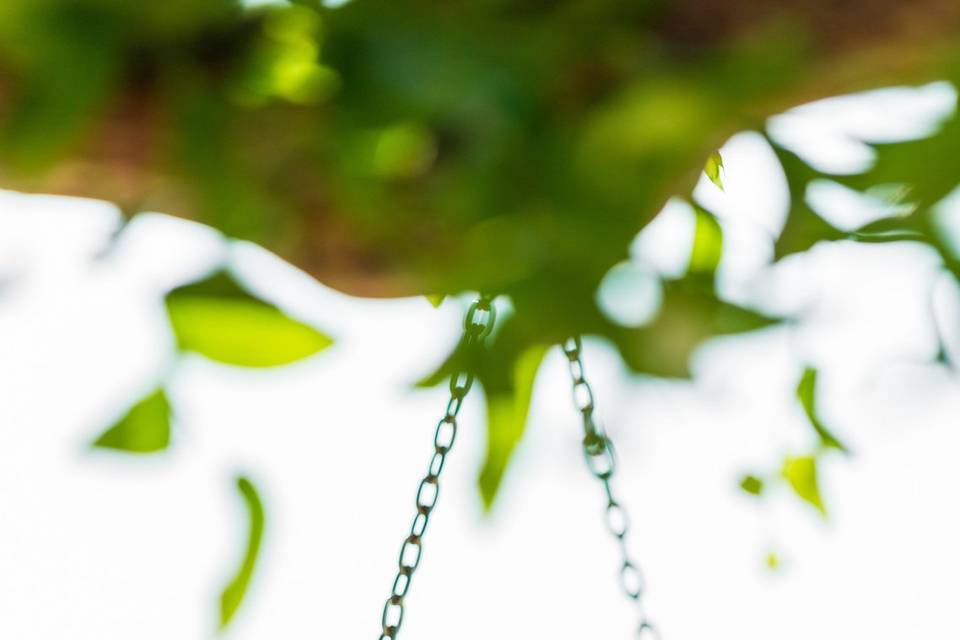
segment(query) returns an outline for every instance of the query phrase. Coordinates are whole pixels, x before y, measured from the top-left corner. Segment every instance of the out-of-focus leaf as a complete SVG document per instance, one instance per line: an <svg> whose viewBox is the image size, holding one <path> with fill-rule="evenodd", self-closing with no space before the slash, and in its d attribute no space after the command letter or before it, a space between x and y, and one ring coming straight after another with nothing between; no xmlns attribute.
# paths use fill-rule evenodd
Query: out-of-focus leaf
<svg viewBox="0 0 960 640"><path fill-rule="evenodd" d="M487 451L478 482L485 509L491 509L511 456L524 433L534 384L537 371L547 350L547 346L534 346L522 353L514 364L510 382L512 389L506 393L495 392L487 394L487 412L488 432Z"/></svg>
<svg viewBox="0 0 960 640"><path fill-rule="evenodd" d="M774 247L776 259L809 250L817 242L843 239L847 234L835 228L827 222L811 208L806 199L807 186L813 180L823 176L810 167L793 153L785 150L771 141L773 147L784 171L789 187L791 200L787 221L776 241Z"/></svg>
<svg viewBox="0 0 960 640"><path fill-rule="evenodd" d="M872 222L849 234L834 228L814 212L805 201L806 188L811 180L827 177L806 164L793 154L773 144L788 181L792 198L790 215L775 247L776 258L808 249L820 240L835 240L849 237L862 242L876 243L915 241L928 243L941 253L948 269L955 274L960 274L960 266L931 220L931 208L944 198L960 184L960 178L954 168L956 151L960 146L960 117L954 115L939 131L928 137L913 141L872 145L877 154L873 167L861 174L849 176L830 176L831 180L888 202L894 215Z"/></svg>
<svg viewBox="0 0 960 640"><path fill-rule="evenodd" d="M76 143L90 128L91 121L106 104L121 67L121 49L124 36L121 22L107 9L88 3L61 3L52 10L38 11L28 18L27 29L48 30L51 36L42 47L31 43L36 58L28 84L22 87L3 132L5 160L31 169L47 163ZM23 38L28 33L19 33L16 37Z"/></svg>
<svg viewBox="0 0 960 640"><path fill-rule="evenodd" d="M118 421L96 439L93 444L94 447L120 450L132 453L151 453L164 450L169 446L171 431L171 407L163 389L158 389L138 402Z"/></svg>
<svg viewBox="0 0 960 640"><path fill-rule="evenodd" d="M812 506L825 518L827 512L820 493L818 477L817 462L813 456L787 457L783 465L782 474L798 497Z"/></svg>
<svg viewBox="0 0 960 640"><path fill-rule="evenodd" d="M881 185L898 185L909 190L906 198L921 211L927 210L945 197L960 184L960 178L956 169L958 148L960 150L960 116L954 114L937 133L928 137L912 141L873 145L876 152L876 161L870 170L860 175L833 178L863 192Z"/></svg>
<svg viewBox="0 0 960 640"><path fill-rule="evenodd" d="M666 377L689 377L689 359L692 353L704 340L716 336L746 332L770 326L777 320L723 301L713 293L711 281L702 277L689 277L682 280L665 282L663 300L660 311L652 323L638 328L617 328L611 332L624 360L634 371Z"/></svg>
<svg viewBox="0 0 960 640"><path fill-rule="evenodd" d="M209 280L175 290L167 296L167 308L180 350L199 353L221 363L250 367L267 367L288 364L315 354L331 345L332 339L310 326L290 318L277 308L252 296L241 289L223 272Z"/></svg>
<svg viewBox="0 0 960 640"><path fill-rule="evenodd" d="M267 367L288 364L315 354L329 346L332 342L327 336L304 324L290 319L276 308L250 300L183 298L169 301L168 308L181 350L196 352L219 362L248 367Z"/></svg>
<svg viewBox="0 0 960 640"><path fill-rule="evenodd" d="M796 390L796 394L806 414L811 425L818 435L823 446L837 449L845 453L849 453L849 449L828 429L818 417L816 407L816 388L817 370L810 367L806 367Z"/></svg>
<svg viewBox="0 0 960 640"><path fill-rule="evenodd" d="M284 226L289 219L284 210L284 200L278 197L269 198L256 166L251 166L250 154L237 153L235 134L232 129L236 115L230 105L224 103L218 93L203 85L203 80L194 76L194 69L186 68L173 75L172 84L176 84L176 136L172 146L178 162L179 179L188 185L195 198L198 216L228 236L240 238L257 238L264 242L289 231ZM264 155L259 155L256 162L265 162Z"/></svg>
<svg viewBox="0 0 960 640"><path fill-rule="evenodd" d="M262 541L264 528L264 510L262 502L253 484L248 478L241 476L236 479L237 488L244 501L249 519L249 530L247 544L242 561L235 575L223 590L220 601L220 628L225 628L233 618L241 604L246 593L253 575Z"/></svg>
<svg viewBox="0 0 960 640"><path fill-rule="evenodd" d="M442 294L426 294L426 298L434 308L439 308L443 302L446 296Z"/></svg>
<svg viewBox="0 0 960 640"><path fill-rule="evenodd" d="M724 186L722 173L723 167L723 158L719 151L714 151L709 157L705 166L704 171L707 176L716 186L722 190L724 190Z"/></svg>
<svg viewBox="0 0 960 640"><path fill-rule="evenodd" d="M765 488L763 480L753 475L746 475L741 480L739 484L740 488L747 493L756 496L761 496Z"/></svg>
<svg viewBox="0 0 960 640"><path fill-rule="evenodd" d="M478 485L484 506L488 510L492 507L499 487L514 451L524 432L536 373L548 347L544 342L545 336L535 334L536 324L530 322L530 317L518 314L507 316L500 321L498 329L488 338L486 347L461 341L450 356L432 373L418 382L416 386L425 387L445 383L454 372L471 371L476 375L476 383L483 387L487 405L487 451L478 479Z"/></svg>
<svg viewBox="0 0 960 640"><path fill-rule="evenodd" d="M251 52L248 63L234 80L232 95L242 104L252 108L261 107L277 99L304 106L318 104L331 97L339 86L339 79L336 73L320 63L318 41L321 36L322 21L316 9L319 2L300 2L303 6L276 6L264 13L263 30Z"/></svg>
<svg viewBox="0 0 960 640"><path fill-rule="evenodd" d="M478 347L461 340L456 346L451 354L434 370L413 384L415 388L428 388L436 386L447 381L454 372L461 371L478 371L484 355Z"/></svg>
<svg viewBox="0 0 960 640"><path fill-rule="evenodd" d="M694 238L688 268L689 273L713 275L720 263L723 250L723 237L722 230L715 216L700 207L695 206L695 225Z"/></svg>

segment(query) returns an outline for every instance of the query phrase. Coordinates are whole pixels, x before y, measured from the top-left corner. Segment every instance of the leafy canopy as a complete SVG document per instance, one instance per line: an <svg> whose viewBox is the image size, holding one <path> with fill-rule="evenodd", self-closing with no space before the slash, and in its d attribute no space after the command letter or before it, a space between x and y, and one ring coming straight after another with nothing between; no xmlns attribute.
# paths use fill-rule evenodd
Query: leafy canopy
<svg viewBox="0 0 960 640"><path fill-rule="evenodd" d="M430 294L433 305L466 289L508 295L514 308L476 368L487 397L489 446L478 484L489 507L524 430L535 377L546 348L573 334L595 334L611 342L635 373L686 377L691 353L706 338L757 329L779 321L722 299L713 283L725 249L722 229L710 211L698 208L687 272L663 282L660 308L641 326L624 326L605 316L594 302L598 285L611 268L627 259L629 243L671 197L686 197L701 174L723 189L725 168L717 149L730 134L745 129L763 130L766 117L809 99L884 84L960 78L960 4L938 0L917 0L879 11L869 0L841 3L784 1L758 12L755 3L732 0L562 0L558 2L355 0L335 9L309 0L248 9L236 0L136 2L117 0L3 0L0 9L0 176L6 186L108 198L130 211L164 210L211 224L229 235L261 243L327 282L358 295ZM861 175L828 176L771 138L791 191L791 212L775 246L777 260L832 239L879 243L907 239L933 245L956 277L960 263L936 217L936 205L957 187L960 119L953 117L935 134L915 142L876 145L877 161ZM166 301L178 349L234 366L265 367L287 364L323 351L332 340L221 276L171 292ZM798 383L797 398L818 443L814 452L788 456L777 473L743 478L742 489L760 497L771 483L782 482L823 514L817 463L827 451L847 451L817 413L815 371L809 368ZM854 230L837 229L816 212L806 197L811 182L830 179L863 193L895 193L902 212ZM140 454L164 450L171 440L171 406L161 389L138 401L94 445ZM247 589L263 526L262 506L251 483L241 478L238 485L251 513L250 548L235 579L223 593L222 622L228 623ZM463 353L458 349L428 382L438 382Z"/></svg>

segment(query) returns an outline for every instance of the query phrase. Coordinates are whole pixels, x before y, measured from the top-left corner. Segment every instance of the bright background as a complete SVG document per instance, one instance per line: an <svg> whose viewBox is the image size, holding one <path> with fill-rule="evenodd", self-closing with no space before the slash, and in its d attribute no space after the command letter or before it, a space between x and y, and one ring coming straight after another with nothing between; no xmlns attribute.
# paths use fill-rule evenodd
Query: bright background
<svg viewBox="0 0 960 640"><path fill-rule="evenodd" d="M251 475L265 500L266 537L251 590L226 638L374 638L394 573L397 552L414 513L413 495L430 455L433 430L446 404L446 389L413 390L410 384L435 366L454 344L469 295L433 308L423 298L385 301L354 299L322 286L256 247L226 241L209 229L158 214L140 216L107 251L121 215L104 202L0 193L0 578L0 637L16 639L189 639L215 636L218 596L245 549L246 513L232 481L237 472ZM826 244L771 266L772 240L786 216L786 186L769 149L757 134L740 134L725 147L726 192L704 180L695 196L721 215L726 244L719 285L727 298L794 315L796 322L746 336L712 340L696 353L691 382L630 377L608 344L587 340L585 360L604 424L618 446L621 464L615 484L633 519L631 547L648 577L647 607L667 640L952 639L959 637L960 509L957 505L960 389L952 366L935 362L937 326L948 346L957 345L960 296L932 251L911 243L880 245ZM485 449L482 393L470 394L409 600L402 638L628 638L633 611L618 590L616 549L603 528L601 487L586 473L579 451L580 431L562 355L555 349L540 368L528 430L491 516L482 514L474 479ZM336 345L307 362L273 371L242 371L193 357L175 362L161 299L167 289L204 274L225 252L258 293L336 338ZM912 90L892 90L806 107L771 121L770 131L834 173L856 171L871 162L870 149L858 142L923 136L957 101L952 87L938 84ZM598 297L611 317L637 323L656 309L657 288L650 274L682 272L693 231L692 212L676 201L633 243L633 259L613 272ZM784 489L758 500L737 488L743 473L774 473L785 455L809 451L816 439L793 395L804 365L819 367L821 417L855 452L827 458L822 470L828 521ZM170 450L146 457L90 449L90 442L172 367L176 429ZM825 218L850 229L877 215L881 205L825 182L807 192ZM776 572L765 567L770 551L782 561ZM945 225L960 207L942 209Z"/></svg>

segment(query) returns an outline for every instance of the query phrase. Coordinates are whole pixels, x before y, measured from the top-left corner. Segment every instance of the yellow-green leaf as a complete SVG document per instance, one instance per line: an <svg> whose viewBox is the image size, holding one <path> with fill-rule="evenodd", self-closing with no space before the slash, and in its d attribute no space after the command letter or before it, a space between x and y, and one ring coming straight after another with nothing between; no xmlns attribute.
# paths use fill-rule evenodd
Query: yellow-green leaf
<svg viewBox="0 0 960 640"><path fill-rule="evenodd" d="M816 408L816 387L817 371L807 366L798 385L796 394L806 414L811 425L819 436L823 446L837 449L845 453L849 453L849 449L825 426L818 416Z"/></svg>
<svg viewBox="0 0 960 640"><path fill-rule="evenodd" d="M169 446L171 429L170 425L171 407L163 391L158 389L138 402L118 421L96 439L93 447L114 449L134 453L151 453L164 450Z"/></svg>
<svg viewBox="0 0 960 640"><path fill-rule="evenodd" d="M818 477L817 462L813 456L787 457L783 464L782 474L798 497L814 507L822 516L826 517L827 512L820 493Z"/></svg>
<svg viewBox="0 0 960 640"><path fill-rule="evenodd" d="M763 480L753 475L746 475L741 480L739 485L742 490L749 494L757 496L761 496L765 488Z"/></svg>
<svg viewBox="0 0 960 640"><path fill-rule="evenodd" d="M707 176L716 186L722 190L724 189L723 178L722 174L723 168L723 159L719 151L716 151L711 154L707 160L704 171Z"/></svg>
<svg viewBox="0 0 960 640"><path fill-rule="evenodd" d="M525 430L536 374L547 350L546 346L538 345L529 348L521 354L514 364L511 379L511 390L507 393L488 393L487 403L488 441L486 457L479 478L479 487L485 508L489 510L492 506L506 469L511 457Z"/></svg>
<svg viewBox="0 0 960 640"><path fill-rule="evenodd" d="M222 592L220 603L220 628L224 628L230 623L241 604L246 593L253 575L262 541L264 528L264 511L262 502L254 486L250 480L241 476L236 479L237 487L247 509L249 520L249 529L247 546L238 571Z"/></svg>
<svg viewBox="0 0 960 640"><path fill-rule="evenodd" d="M251 298L233 298L178 296L168 298L167 305L179 348L185 351L195 352L222 363L250 367L265 367L285 365L318 353L332 344L332 339L311 327L288 317L275 307Z"/></svg>
<svg viewBox="0 0 960 640"><path fill-rule="evenodd" d="M430 303L434 308L439 308L444 300L446 296L442 294L427 294L425 297Z"/></svg>
<svg viewBox="0 0 960 640"><path fill-rule="evenodd" d="M722 256L723 246L723 237L722 230L717 220L713 215L699 207L694 207L695 213L695 231L688 269L689 273L700 274L713 274L719 265Z"/></svg>

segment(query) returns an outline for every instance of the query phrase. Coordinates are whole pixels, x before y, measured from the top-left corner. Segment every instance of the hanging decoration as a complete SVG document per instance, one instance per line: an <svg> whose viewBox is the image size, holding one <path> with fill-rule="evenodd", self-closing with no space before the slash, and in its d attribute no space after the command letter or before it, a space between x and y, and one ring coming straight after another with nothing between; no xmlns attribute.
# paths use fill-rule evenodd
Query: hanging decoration
<svg viewBox="0 0 960 640"><path fill-rule="evenodd" d="M563 342L562 349L568 360L575 406L582 416L584 435L582 449L590 473L602 483L606 499L605 513L606 527L618 543L621 559L619 575L622 592L638 607L638 621L635 640L659 640L660 636L643 608L644 580L641 571L631 556L627 547L629 520L625 509L615 496L611 484L616 468L616 460L613 443L594 417L595 404L592 388L586 379L582 355L582 341L578 335ZM451 372L449 384L450 396L445 413L437 426L434 437L434 452L416 493L416 513L409 534L402 544L398 560L398 569L389 595L382 611L380 640L396 640L402 626L405 612L405 600L411 586L412 579L421 561L423 538L439 496L439 481L448 455L454 443L458 429L457 416L475 380L475 373L468 364ZM468 355L467 362L473 363L486 338L495 326L496 314L492 296L483 295L469 307L464 322L464 331L460 346Z"/></svg>

